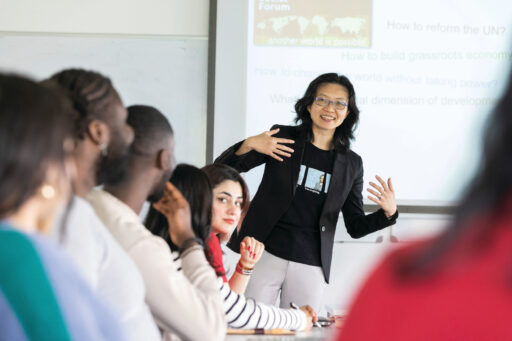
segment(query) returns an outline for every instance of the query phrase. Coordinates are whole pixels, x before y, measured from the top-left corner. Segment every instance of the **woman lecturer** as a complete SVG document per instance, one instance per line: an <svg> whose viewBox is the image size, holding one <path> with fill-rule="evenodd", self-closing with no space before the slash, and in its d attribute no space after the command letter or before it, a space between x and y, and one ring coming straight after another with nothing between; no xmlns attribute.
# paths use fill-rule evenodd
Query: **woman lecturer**
<svg viewBox="0 0 512 341"><path fill-rule="evenodd" d="M393 188L390 178L386 182L376 175L377 183L370 182L370 199L381 207L377 212L368 215L364 214L362 197L363 181L363 169L361 157L349 148L359 116L354 89L348 78L334 73L328 73L319 76L310 83L304 95L295 105L297 126L273 126L271 130L248 138L230 147L214 162L227 164L243 173L264 163L265 169L261 184L251 203L240 230L234 233L228 246L237 252L244 237L251 236L265 244L265 252L255 268L246 292L247 296L269 304L274 304L280 292L280 307L288 307L292 301L299 305L309 304L318 312L325 287L329 280L334 237L340 209L348 232L355 239L394 224L398 216Z"/></svg>

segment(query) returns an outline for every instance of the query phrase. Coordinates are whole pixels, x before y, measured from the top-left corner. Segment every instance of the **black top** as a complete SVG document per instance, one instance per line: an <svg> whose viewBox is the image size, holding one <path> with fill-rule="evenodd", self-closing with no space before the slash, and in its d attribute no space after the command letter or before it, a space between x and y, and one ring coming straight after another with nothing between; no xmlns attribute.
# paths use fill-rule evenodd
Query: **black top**
<svg viewBox="0 0 512 341"><path fill-rule="evenodd" d="M297 183L296 191L289 208L277 223L265 243L266 250L272 254L287 260L310 265L321 266L320 245L320 231L319 220L327 194L332 173L334 153L320 149L308 142L305 146L304 153Z"/></svg>
<svg viewBox="0 0 512 341"><path fill-rule="evenodd" d="M245 172L261 164L265 164L262 180L257 192L251 201L247 214L238 233L233 233L228 245L232 250L239 252L240 243L245 236L251 236L265 244L277 223L290 207L294 197L296 189L305 147L307 143L307 132L298 127L292 126L275 126L271 129L281 128L275 136L294 140L292 155L281 162L253 150L243 155L235 155L243 142L242 140L229 148L218 157L214 162L227 164L240 172ZM334 152L334 159L329 188L318 222L320 227L321 265L326 281L329 281L335 232L340 210L343 214L346 230L354 238L359 238L373 232L394 224L398 216L398 212L389 220L382 209L368 215L364 213L362 197L363 185L363 167L361 157L351 150L344 151L338 150Z"/></svg>

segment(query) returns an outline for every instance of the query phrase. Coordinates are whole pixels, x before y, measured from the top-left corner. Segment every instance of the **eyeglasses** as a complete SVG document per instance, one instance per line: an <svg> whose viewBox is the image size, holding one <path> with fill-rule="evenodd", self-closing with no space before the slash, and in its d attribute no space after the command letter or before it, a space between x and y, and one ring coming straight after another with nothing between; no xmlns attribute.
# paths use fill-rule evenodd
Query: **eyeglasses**
<svg viewBox="0 0 512 341"><path fill-rule="evenodd" d="M332 103L334 107L335 110L339 110L340 111L345 109L348 105L347 103L339 100L329 100L323 97L316 97L315 99L315 103L320 106L323 107L330 107L328 106Z"/></svg>

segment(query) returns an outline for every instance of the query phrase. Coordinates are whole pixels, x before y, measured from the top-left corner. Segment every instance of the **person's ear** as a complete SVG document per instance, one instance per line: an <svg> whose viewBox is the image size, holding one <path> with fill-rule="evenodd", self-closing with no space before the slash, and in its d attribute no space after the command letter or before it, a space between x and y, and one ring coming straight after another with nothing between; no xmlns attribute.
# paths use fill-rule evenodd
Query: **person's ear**
<svg viewBox="0 0 512 341"><path fill-rule="evenodd" d="M98 145L101 150L106 149L110 141L110 129L106 123L99 120L92 120L87 127L87 134L90 139L97 145Z"/></svg>
<svg viewBox="0 0 512 341"><path fill-rule="evenodd" d="M160 149L157 154L156 166L160 169L166 171L164 170L168 170L170 167L170 156L168 151L164 149Z"/></svg>

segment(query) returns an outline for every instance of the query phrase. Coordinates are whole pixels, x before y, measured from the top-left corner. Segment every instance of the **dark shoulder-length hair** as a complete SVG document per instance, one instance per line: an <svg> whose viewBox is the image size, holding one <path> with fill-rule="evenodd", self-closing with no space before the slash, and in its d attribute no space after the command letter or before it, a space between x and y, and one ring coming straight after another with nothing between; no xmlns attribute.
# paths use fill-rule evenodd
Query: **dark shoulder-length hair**
<svg viewBox="0 0 512 341"><path fill-rule="evenodd" d="M34 195L46 179L47 168L52 164L64 166L64 162L67 155L65 144L66 139L72 139L73 133L73 117L74 113L70 102L56 91L21 76L0 74L0 219L12 214L18 210L28 199Z"/></svg>
<svg viewBox="0 0 512 341"><path fill-rule="evenodd" d="M495 107L486 125L481 163L477 172L467 188L455 215L455 219L451 225L442 235L423 251L398 266L399 272L404 275L424 275L440 268L440 262L455 243L464 238L471 238L463 245L472 251L478 250L488 238L483 238L492 234L497 226L495 219L501 219L506 210L510 210L512 197L512 71L509 75L508 84L501 98Z"/></svg>
<svg viewBox="0 0 512 341"><path fill-rule="evenodd" d="M192 227L196 236L203 240L207 257L209 256L209 252L207 244L211 229L212 195L212 191L210 183L206 174L199 169L193 166L185 164L179 164L174 171L170 180L183 195L188 202L190 207ZM173 251L178 251L177 246L173 244L170 238L168 222L165 216L152 207L151 207L145 220L145 226L154 234L163 238L169 245Z"/></svg>
<svg viewBox="0 0 512 341"><path fill-rule="evenodd" d="M339 84L347 90L348 94L348 112L347 116L343 122L335 131L333 143L335 150L345 152L349 150L353 139L355 130L359 121L359 110L356 104L356 96L354 88L351 82L346 76L335 73L326 73L317 77L310 83L303 96L296 102L295 107L296 115L295 122L299 125L300 129L306 133L309 139L313 138L312 129L312 121L308 107L313 104L319 87L325 84Z"/></svg>

